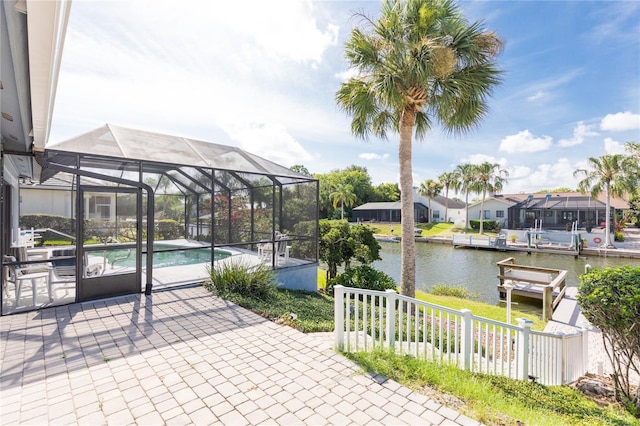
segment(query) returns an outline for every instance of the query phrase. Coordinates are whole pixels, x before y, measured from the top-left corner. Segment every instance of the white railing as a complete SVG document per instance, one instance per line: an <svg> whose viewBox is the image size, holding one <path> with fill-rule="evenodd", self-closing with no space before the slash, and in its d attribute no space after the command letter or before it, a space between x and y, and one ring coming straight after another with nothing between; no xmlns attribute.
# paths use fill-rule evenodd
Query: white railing
<svg viewBox="0 0 640 426"><path fill-rule="evenodd" d="M517 326L472 315L471 311L464 309L459 311L400 295L391 289L385 292L335 286L335 344L337 349L344 352L367 351L377 348L390 348L397 352L433 361L450 363L469 371L498 375L525 380L531 378L545 385L557 385L572 382L587 372L587 330L570 335L544 333L530 330L531 321L519 318Z"/></svg>

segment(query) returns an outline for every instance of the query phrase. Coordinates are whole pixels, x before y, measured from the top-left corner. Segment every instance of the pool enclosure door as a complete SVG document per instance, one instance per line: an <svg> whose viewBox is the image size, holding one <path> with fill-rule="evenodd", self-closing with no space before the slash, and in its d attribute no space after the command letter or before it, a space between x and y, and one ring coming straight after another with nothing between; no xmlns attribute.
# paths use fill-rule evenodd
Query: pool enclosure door
<svg viewBox="0 0 640 426"><path fill-rule="evenodd" d="M76 262L81 268L75 267L78 278L78 298L79 302L141 292L141 251L142 199L140 189L131 188L98 187L81 185L79 191L78 217L85 219L79 221L79 233Z"/></svg>

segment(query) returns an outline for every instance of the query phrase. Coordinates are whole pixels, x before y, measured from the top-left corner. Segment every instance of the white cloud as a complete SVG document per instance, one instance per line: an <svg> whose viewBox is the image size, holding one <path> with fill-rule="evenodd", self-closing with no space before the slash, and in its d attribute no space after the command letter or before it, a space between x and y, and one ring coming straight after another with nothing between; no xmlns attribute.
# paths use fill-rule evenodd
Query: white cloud
<svg viewBox="0 0 640 426"><path fill-rule="evenodd" d="M344 82L350 80L350 79L358 76L360 72L356 69L354 68L350 68L346 70L335 74L335 77L339 80Z"/></svg>
<svg viewBox="0 0 640 426"><path fill-rule="evenodd" d="M613 139L609 138L605 138L604 143L604 150L606 154L627 154L624 144L613 140Z"/></svg>
<svg viewBox="0 0 640 426"><path fill-rule="evenodd" d="M634 114L629 111L626 111L613 114L609 114L604 117L601 122L600 126L601 130L616 131L624 131L629 130L640 129L640 114Z"/></svg>
<svg viewBox="0 0 640 426"><path fill-rule="evenodd" d="M584 142L585 137L597 136L600 135L596 132L592 131L593 125L586 125L581 120L574 129L573 132L573 137L569 139L562 139L557 143L561 147L568 147L581 144Z"/></svg>
<svg viewBox="0 0 640 426"><path fill-rule="evenodd" d="M548 150L551 146L552 142L552 138L548 136L536 137L529 132L529 130L525 130L513 135L507 136L503 138L500 144L499 150L509 153L526 152L539 152Z"/></svg>
<svg viewBox="0 0 640 426"><path fill-rule="evenodd" d="M527 97L527 101L532 102L540 99L546 96L546 93L545 93L541 91L537 91L534 95Z"/></svg>
<svg viewBox="0 0 640 426"><path fill-rule="evenodd" d="M381 155L374 153L360 153L358 157L365 160L377 160L390 158L388 153Z"/></svg>
<svg viewBox="0 0 640 426"><path fill-rule="evenodd" d="M247 151L277 163L288 167L294 164L299 164L313 160L313 156L304 149L298 141L288 133L282 125L271 123L253 123L237 123L224 126L230 138L237 141L241 147Z"/></svg>
<svg viewBox="0 0 640 426"><path fill-rule="evenodd" d="M508 182L503 193L516 192L534 192L543 189L552 189L562 187L576 188L578 180L572 176L575 169L580 168L577 164L573 164L566 158L560 158L554 163L539 164L532 170L524 166L515 167L509 177Z"/></svg>
<svg viewBox="0 0 640 426"><path fill-rule="evenodd" d="M504 157L502 158L498 158L484 154L473 154L468 156L461 159L461 164L481 164L485 162L488 162L492 164L498 163L503 168L507 166L507 161Z"/></svg>

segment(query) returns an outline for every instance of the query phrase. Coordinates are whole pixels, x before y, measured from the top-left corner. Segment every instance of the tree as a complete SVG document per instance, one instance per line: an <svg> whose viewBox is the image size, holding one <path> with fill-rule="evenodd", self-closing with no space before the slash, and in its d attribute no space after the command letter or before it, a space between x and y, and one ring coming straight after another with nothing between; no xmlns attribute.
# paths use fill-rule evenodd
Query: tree
<svg viewBox="0 0 640 426"><path fill-rule="evenodd" d="M468 208L469 204L469 194L473 189L474 177L475 169L475 165L471 164L463 164L457 166L455 171L458 176L459 180L456 184L456 189L464 192L465 196L465 230L469 228Z"/></svg>
<svg viewBox="0 0 640 426"><path fill-rule="evenodd" d="M445 222L449 221L448 211L449 191L451 189L455 189L458 182L458 175L454 172L444 172L437 178L442 185L445 191Z"/></svg>
<svg viewBox="0 0 640 426"><path fill-rule="evenodd" d="M346 220L332 220L322 219L319 223L320 238L319 245L319 259L327 263L329 275L329 281L333 280L337 275L337 268L343 264L348 268L352 260L367 264L380 259L379 255L381 247L377 240L373 237L373 229L365 225L360 225L350 226Z"/></svg>
<svg viewBox="0 0 640 426"><path fill-rule="evenodd" d="M379 202L394 202L400 200L400 191L397 183L383 183L373 187L373 191L372 196L370 201Z"/></svg>
<svg viewBox="0 0 640 426"><path fill-rule="evenodd" d="M356 197L353 191L353 186L349 184L344 184L337 187L334 192L331 193L329 197L331 201L332 200L334 208L336 208L339 203L341 207L341 219L344 219L344 205L351 206L355 203Z"/></svg>
<svg viewBox="0 0 640 426"><path fill-rule="evenodd" d="M428 198L428 205L429 223L431 223L433 218L431 206L431 199L439 195L442 190L443 186L440 182L433 181L432 179L429 179L422 183L421 183L418 189L418 194L419 194Z"/></svg>
<svg viewBox="0 0 640 426"><path fill-rule="evenodd" d="M320 216L326 218L338 218L340 217L334 207L330 196L338 188L342 185L350 184L353 188L351 192L355 193L357 205L367 202L373 193L373 188L371 184L371 178L366 168L353 165L343 169L337 169L325 174L315 174L312 176L320 181Z"/></svg>
<svg viewBox="0 0 640 426"><path fill-rule="evenodd" d="M290 170L301 174L307 176L311 177L312 176L308 169L303 165L299 165L297 164L295 165L294 165L289 168Z"/></svg>
<svg viewBox="0 0 640 426"><path fill-rule="evenodd" d="M610 196L622 197L628 192L634 192L638 186L637 164L632 158L621 154L612 154L610 155L604 155L598 158L590 157L588 160L590 166L590 170L584 169L579 169L573 172L575 177L581 175L585 177L578 183L578 188L580 192L585 193L590 191L591 197L596 198L604 191L606 195L606 203L605 240L602 247L615 248L611 243L610 238L611 223L610 200Z"/></svg>
<svg viewBox="0 0 640 426"><path fill-rule="evenodd" d="M578 299L581 309L587 320L601 332L606 352L614 371L613 377L618 400L624 403L636 417L640 417L640 383L636 383L636 392L633 396L630 372L640 375L640 310L640 267L623 266L615 268L594 269L580 277L581 284L578 291Z"/></svg>
<svg viewBox="0 0 640 426"><path fill-rule="evenodd" d="M480 213L480 226L479 233L483 234L483 219L484 203L487 192L497 192L501 191L508 175L508 172L500 167L498 163L483 162L482 164L476 166L474 172L474 182L472 185L477 193L482 194Z"/></svg>
<svg viewBox="0 0 640 426"><path fill-rule="evenodd" d="M423 139L436 121L449 133L462 133L474 127L487 112L487 97L500 80L500 73L494 60L503 48L502 40L492 32L485 31L480 23L468 23L452 0L384 0L379 18L375 21L359 13L362 25L354 27L345 46L345 56L354 72L354 77L342 83L335 96L339 106L352 116L351 129L353 134L364 139L371 135L386 139L389 132L399 133L399 166L402 222L401 227L401 294L415 296L415 254L412 164L412 138Z"/></svg>

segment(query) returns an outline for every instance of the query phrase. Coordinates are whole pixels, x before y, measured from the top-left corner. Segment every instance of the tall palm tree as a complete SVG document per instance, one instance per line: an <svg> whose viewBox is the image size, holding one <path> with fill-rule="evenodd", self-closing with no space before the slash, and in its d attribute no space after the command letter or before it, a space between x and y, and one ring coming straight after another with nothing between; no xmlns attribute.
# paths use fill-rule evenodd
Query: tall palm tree
<svg viewBox="0 0 640 426"><path fill-rule="evenodd" d="M431 179L429 179L422 183L421 183L418 189L418 194L419 194L428 198L428 219L429 223L432 223L433 216L431 206L431 200L440 194L444 186L439 182L435 181Z"/></svg>
<svg viewBox="0 0 640 426"><path fill-rule="evenodd" d="M464 164L456 166L455 172L458 176L457 189L462 191L465 195L465 230L469 228L468 205L469 207L469 193L473 192L475 175L475 171L476 165L470 164Z"/></svg>
<svg viewBox="0 0 640 426"><path fill-rule="evenodd" d="M353 192L353 186L350 184L340 184L329 196L330 200L332 200L334 209L339 203L341 207L341 219L344 219L344 206L345 204L349 207L354 205L357 197Z"/></svg>
<svg viewBox="0 0 640 426"><path fill-rule="evenodd" d="M479 233L483 234L483 219L484 203L487 192L498 192L502 190L503 186L507 181L508 172L500 167L498 163L483 162L483 163L475 167L475 177L473 185L476 191L482 195L480 213L480 226Z"/></svg>
<svg viewBox="0 0 640 426"><path fill-rule="evenodd" d="M380 17L376 20L360 15L362 24L354 28L345 46L345 56L356 75L341 85L336 94L337 104L352 116L351 127L353 135L364 138L372 135L383 138L390 132L399 133L399 165L402 221L401 226L401 293L408 296L415 296L415 255L412 162L412 138L423 139L436 121L450 133L462 133L474 127L487 112L487 97L500 80L500 73L494 60L502 49L502 41L495 33L484 30L481 23L468 23L452 0L383 0Z"/></svg>
<svg viewBox="0 0 640 426"><path fill-rule="evenodd" d="M616 197L623 197L626 193L635 191L639 185L639 181L637 173L637 164L631 157L620 154L613 154L609 155L604 155L598 158L591 157L587 159L591 170L583 169L574 170L574 176L585 176L578 184L579 191L583 193L589 192L593 198L597 198L604 190L606 196L605 240L602 247L615 248L611 243L610 236L610 198L612 195Z"/></svg>
<svg viewBox="0 0 640 426"><path fill-rule="evenodd" d="M454 172L443 172L438 178L439 181L443 186L445 193L445 222L448 222L448 203L449 189L453 189L455 190L458 184L458 175Z"/></svg>

